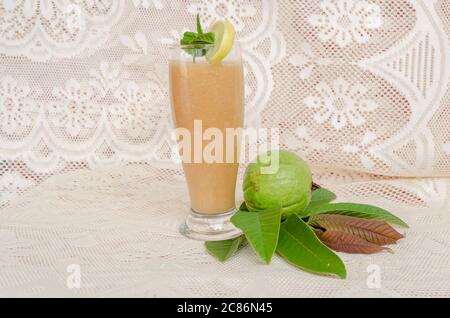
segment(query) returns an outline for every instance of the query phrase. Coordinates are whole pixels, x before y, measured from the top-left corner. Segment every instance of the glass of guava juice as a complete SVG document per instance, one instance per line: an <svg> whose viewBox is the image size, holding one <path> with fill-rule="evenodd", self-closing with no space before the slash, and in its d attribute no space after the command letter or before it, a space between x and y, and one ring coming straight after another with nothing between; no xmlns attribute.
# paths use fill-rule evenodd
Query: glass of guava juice
<svg viewBox="0 0 450 318"><path fill-rule="evenodd" d="M210 61L204 53L217 48L206 45L200 47L178 45L170 48L169 69L170 95L172 112L179 152L188 188L191 208L184 223L180 228L181 233L190 238L207 241L224 240L239 236L242 233L231 224L230 219L236 210L235 191L239 160L240 130L243 126L244 112L244 90L243 67L239 42L233 42L225 57L219 61Z"/></svg>

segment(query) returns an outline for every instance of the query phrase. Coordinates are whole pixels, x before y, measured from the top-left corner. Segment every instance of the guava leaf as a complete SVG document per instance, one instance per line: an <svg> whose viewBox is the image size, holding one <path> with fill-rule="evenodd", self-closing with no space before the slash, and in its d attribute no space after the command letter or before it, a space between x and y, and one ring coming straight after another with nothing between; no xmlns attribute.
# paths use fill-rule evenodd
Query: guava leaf
<svg viewBox="0 0 450 318"><path fill-rule="evenodd" d="M301 218L321 214L335 214L351 216L359 218L372 219L377 220L381 220L405 227L409 226L402 220L388 211L379 207L371 205L366 204L350 203L329 203L325 204L309 206L304 210L298 214Z"/></svg>
<svg viewBox="0 0 450 318"><path fill-rule="evenodd" d="M316 209L318 206L329 203L334 200L336 199L336 195L331 191L327 189L322 187L319 187L312 191L311 195L311 199L308 205L305 209L309 209L310 210ZM299 210L298 214L302 217L306 217L302 215L305 213L304 212Z"/></svg>
<svg viewBox="0 0 450 318"><path fill-rule="evenodd" d="M311 200L307 208L312 209L313 207L328 203L336 199L336 195L331 191L322 187L313 191L311 195Z"/></svg>
<svg viewBox="0 0 450 318"><path fill-rule="evenodd" d="M231 222L237 227L242 230L248 240L255 251L265 263L269 264L274 253L277 245L279 234L281 219L281 208L277 207L277 208L268 209L256 212L244 211L239 210L231 219Z"/></svg>
<svg viewBox="0 0 450 318"><path fill-rule="evenodd" d="M378 252L385 250L389 250L388 248L369 242L353 234L334 230L328 230L324 231L319 229L314 229L315 233L322 242L330 248L336 251L344 252L349 253L355 253L370 254Z"/></svg>
<svg viewBox="0 0 450 318"><path fill-rule="evenodd" d="M245 240L245 237L242 235L233 239L218 241L213 241L205 242L205 246L208 252L222 262L226 261L228 259L235 254L235 253L239 248Z"/></svg>
<svg viewBox="0 0 450 318"><path fill-rule="evenodd" d="M310 217L308 224L321 229L338 231L352 234L372 243L379 245L385 245L397 243L397 240L403 238L403 235L399 233L386 222L378 220L371 220L343 215L323 214Z"/></svg>
<svg viewBox="0 0 450 318"><path fill-rule="evenodd" d="M277 253L291 264L307 271L322 274L334 274L341 278L346 278L346 272L345 265L339 257L319 240L313 231L301 218L296 215L291 215L281 226L277 249Z"/></svg>

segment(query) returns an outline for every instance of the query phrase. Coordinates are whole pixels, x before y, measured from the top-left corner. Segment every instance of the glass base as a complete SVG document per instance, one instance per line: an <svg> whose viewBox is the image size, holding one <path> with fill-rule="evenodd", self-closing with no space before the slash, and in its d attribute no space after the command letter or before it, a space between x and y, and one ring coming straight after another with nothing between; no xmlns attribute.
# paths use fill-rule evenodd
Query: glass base
<svg viewBox="0 0 450 318"><path fill-rule="evenodd" d="M231 223L230 219L237 210L235 209L221 214L211 215L200 214L192 210L187 217L185 223L181 225L180 232L185 236L192 239L204 241L217 241L231 239L242 235L242 231L238 229Z"/></svg>

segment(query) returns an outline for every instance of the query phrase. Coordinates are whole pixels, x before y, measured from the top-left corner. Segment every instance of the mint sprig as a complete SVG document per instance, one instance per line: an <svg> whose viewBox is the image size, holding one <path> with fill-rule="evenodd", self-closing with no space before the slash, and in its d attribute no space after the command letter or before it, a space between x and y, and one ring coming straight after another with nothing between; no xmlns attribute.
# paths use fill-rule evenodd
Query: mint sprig
<svg viewBox="0 0 450 318"><path fill-rule="evenodd" d="M184 51L193 57L194 64L196 57L201 57L207 54L209 47L207 46L213 45L215 40L215 36L213 32L204 33L203 30L200 19L199 14L197 14L196 20L196 24L197 32L188 31L183 34L183 38L179 41L182 46L185 46Z"/></svg>

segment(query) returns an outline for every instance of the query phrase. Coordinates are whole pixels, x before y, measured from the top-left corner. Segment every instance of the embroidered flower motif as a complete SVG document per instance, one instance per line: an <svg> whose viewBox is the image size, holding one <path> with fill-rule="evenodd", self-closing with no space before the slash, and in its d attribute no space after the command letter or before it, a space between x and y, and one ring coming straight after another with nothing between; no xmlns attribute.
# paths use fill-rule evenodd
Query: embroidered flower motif
<svg viewBox="0 0 450 318"><path fill-rule="evenodd" d="M356 144L350 145L352 144L343 145L342 148L343 152L359 156L362 164L365 169L371 170L375 167L375 163L372 158L373 156L369 147L373 144L377 137L374 133L369 131L364 134L360 143L355 145Z"/></svg>
<svg viewBox="0 0 450 318"><path fill-rule="evenodd" d="M133 37L126 35L122 35L120 38L121 43L133 52L123 55L122 59L122 63L126 65L131 65L139 61L143 61L145 58L145 63L149 63L151 59L155 57L149 53L148 48L149 47L147 37L143 31L137 31Z"/></svg>
<svg viewBox="0 0 450 318"><path fill-rule="evenodd" d="M39 95L39 93L31 90L29 86L25 84L19 85L15 79L10 76L6 76L0 79L0 131L1 131L9 135L20 133L26 128L32 125L34 118L33 114L35 114L39 111L39 107L35 102L35 97Z"/></svg>
<svg viewBox="0 0 450 318"><path fill-rule="evenodd" d="M369 90L361 83L351 84L341 77L332 82L331 86L322 80L316 87L319 96L308 95L304 100L304 104L310 108L318 110L314 115L314 119L319 123L324 123L329 120L335 129L341 129L349 123L354 126L360 126L365 123L365 119L363 113L371 112L377 108L378 104L373 100L364 97Z"/></svg>
<svg viewBox="0 0 450 318"><path fill-rule="evenodd" d="M285 142L287 146L291 149L295 151L299 151L302 155L306 155L310 154L313 150L325 150L329 147L323 142L314 139L309 132L308 128L305 126L300 126L296 128L294 136L290 135Z"/></svg>
<svg viewBox="0 0 450 318"><path fill-rule="evenodd" d="M136 8L143 7L141 8L148 9L152 7L153 7L158 10L160 10L164 8L164 3L160 0L132 0L133 3Z"/></svg>
<svg viewBox="0 0 450 318"><path fill-rule="evenodd" d="M110 28L117 22L121 15L125 4L125 0L104 0L100 1L84 0L68 1L64 0L0 0L1 15L0 24L0 42L9 44L0 46L0 53L16 55L19 49L21 54L38 61L46 61L53 57L71 57L88 49L92 51L102 46L108 38Z"/></svg>
<svg viewBox="0 0 450 318"><path fill-rule="evenodd" d="M320 65L324 66L326 65L330 65L331 63L330 59L319 57L317 55L314 51L310 44L304 42L299 45L300 53L292 55L289 59L289 63L295 66L300 68L300 72L299 75L302 80L306 79L310 77L314 69L315 68Z"/></svg>
<svg viewBox="0 0 450 318"><path fill-rule="evenodd" d="M189 31L187 28L183 28L180 33L178 31L173 29L169 31L169 36L159 38L158 41L163 44L168 45L178 44L184 33L184 32Z"/></svg>
<svg viewBox="0 0 450 318"><path fill-rule="evenodd" d="M89 87L82 87L78 81L73 79L66 82L65 88L53 88L53 94L59 101L50 104L48 108L48 114L52 123L57 127L66 131L70 136L75 137L81 135L84 129L92 129L96 127L97 121L101 111L100 106L95 103L93 99L92 89Z"/></svg>
<svg viewBox="0 0 450 318"><path fill-rule="evenodd" d="M22 192L34 184L35 182L30 180L23 177L19 174L15 172L11 172L7 171L2 175L0 177L0 207L18 196L18 194Z"/></svg>
<svg viewBox="0 0 450 318"><path fill-rule="evenodd" d="M449 183L445 178L427 179L426 178L419 181L417 181L415 189L414 194L422 200L430 210L439 211L450 208L450 203L448 199ZM445 219L447 220L450 218L447 213Z"/></svg>
<svg viewBox="0 0 450 318"><path fill-rule="evenodd" d="M114 92L114 96L118 99L119 103L113 104L109 110L112 120L113 126L117 129L124 129L133 138L142 138L148 136L158 124L162 116L161 102L163 97L160 87L155 83L149 81L145 87L140 87L136 82L129 82Z"/></svg>
<svg viewBox="0 0 450 318"><path fill-rule="evenodd" d="M210 25L219 17L227 19L232 23L237 31L242 31L246 25L242 18L247 18L255 16L256 10L254 6L247 1L237 0L211 0L207 1L193 3L188 5L188 13L195 14L199 13L202 18L204 25Z"/></svg>
<svg viewBox="0 0 450 318"><path fill-rule="evenodd" d="M371 36L368 30L372 29L381 28L383 21L381 15L381 8L376 4L370 4L366 1L362 0L321 0L320 7L324 14L320 15L311 15L307 21L313 26L321 29L318 35L319 39L323 42L334 41L340 47L344 47L350 44L354 41L361 44L368 42Z"/></svg>
<svg viewBox="0 0 450 318"><path fill-rule="evenodd" d="M36 15L40 14L44 17L48 19L53 15L54 11L54 0L23 0L23 12L25 17L30 18ZM3 0L3 6L6 11L12 11L16 9L22 1L8 0Z"/></svg>
<svg viewBox="0 0 450 318"><path fill-rule="evenodd" d="M106 61L101 61L99 69L94 69L90 70L90 74L91 78L89 81L90 86L97 90L99 92L100 96L104 98L109 92L114 90L119 87L123 80L128 77L128 73L121 71L120 65L116 63L111 65Z"/></svg>
<svg viewBox="0 0 450 318"><path fill-rule="evenodd" d="M81 10L85 8L87 13L99 15L107 13L111 10L111 8L118 5L113 3L116 0L104 0L95 2L91 0L76 0L72 2L56 0L25 0L21 1L13 0L2 0L3 7L7 12L11 12L20 7L20 10L25 18L42 17L46 19L50 19L60 14L67 14L74 10ZM148 2L148 0L140 0L143 2ZM133 0L133 2L139 2L139 0ZM158 0L152 0L155 2L161 2Z"/></svg>

